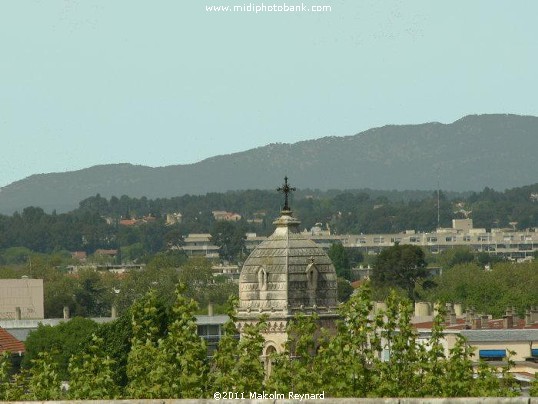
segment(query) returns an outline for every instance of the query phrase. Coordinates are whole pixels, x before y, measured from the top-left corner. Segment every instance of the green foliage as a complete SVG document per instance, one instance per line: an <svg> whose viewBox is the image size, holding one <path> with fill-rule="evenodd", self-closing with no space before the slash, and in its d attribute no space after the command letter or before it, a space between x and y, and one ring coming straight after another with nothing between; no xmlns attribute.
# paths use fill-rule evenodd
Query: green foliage
<svg viewBox="0 0 538 404"><path fill-rule="evenodd" d="M238 355L239 333L235 324L236 320L235 315L236 309L238 305L238 300L237 296L233 295L229 297L227 311L229 319L223 326L223 334L221 338L217 349L212 360L210 376L211 384L214 391L233 391L237 375L236 368Z"/></svg>
<svg viewBox="0 0 538 404"><path fill-rule="evenodd" d="M335 268L337 276L343 277L348 280L353 280L351 272L351 266L348 254L346 250L341 243L333 243L329 249L328 255L332 262Z"/></svg>
<svg viewBox="0 0 538 404"><path fill-rule="evenodd" d="M265 387L279 391L324 391L328 397L459 397L482 396L514 396L519 392L509 371L514 364L509 358L500 371L483 363L476 370L471 359L473 353L463 338L458 338L447 355L442 344L444 315L442 311L435 318L431 336L428 341L419 340L417 331L410 323L412 308L411 302L393 293L388 297L386 310L374 312L369 285L366 284L341 307L341 317L336 330L318 330L315 317L296 317L288 327L289 337L285 353L274 356L273 371Z"/></svg>
<svg viewBox="0 0 538 404"><path fill-rule="evenodd" d="M8 352L3 352L0 356L0 400L7 400L7 392L10 380L11 360L10 356Z"/></svg>
<svg viewBox="0 0 538 404"><path fill-rule="evenodd" d="M237 283L231 282L225 277L217 277L213 276L212 265L211 261L203 257L191 257L186 263L182 265L179 271L179 282L183 283L186 287L183 295L194 300L199 304L199 306L205 308L210 302L217 306L225 304L230 295L238 293L238 287Z"/></svg>
<svg viewBox="0 0 538 404"><path fill-rule="evenodd" d="M112 359L111 367L116 386L125 387L127 383L127 375L126 371L128 355L131 349L132 329L130 313L126 313L114 321L106 323L100 324L95 333L97 337L102 339L107 342L102 347L104 354Z"/></svg>
<svg viewBox="0 0 538 404"><path fill-rule="evenodd" d="M195 301L184 296L185 286L179 283L176 290L176 300L170 311L169 318L168 333L163 343L164 351L169 362L173 380L170 384L174 387L172 397L181 398L200 398L204 396L208 375L208 365L206 360L207 352L205 341L198 337L196 320L194 316L197 306Z"/></svg>
<svg viewBox="0 0 538 404"><path fill-rule="evenodd" d="M346 302L354 291L354 290L349 280L345 279L341 277L337 277L337 287L338 301L341 302Z"/></svg>
<svg viewBox="0 0 538 404"><path fill-rule="evenodd" d="M106 198L97 195L81 201L78 208L69 213L49 214L37 207L28 207L10 216L0 216L0 265L24 265L31 252L50 253L61 250L94 252L97 248L118 248L126 261L134 261L182 243L182 238L189 233L212 233L214 242L221 247L221 257L230 260L240 259L243 254L243 240L246 230L266 234L271 230L270 219L278 215L280 197L276 192L251 190L194 196L190 195L164 199L133 198L126 196ZM437 227L437 194L426 191L377 191L369 190L331 191L298 190L293 201L293 207L305 228L309 228L320 222L328 223L334 233L395 233L410 229L427 232ZM464 209L472 212L474 226L483 228L506 227L512 222L516 222L519 229L537 227L538 205L528 196L538 192L538 184L497 192L486 187L482 192L468 194L440 193L440 225L448 228L456 210ZM240 221L235 223L214 221L211 211L222 209L238 212L246 218L263 217L262 223L256 224ZM152 214L157 219L153 222L133 227L117 225L121 217L140 217ZM163 216L171 212L182 212L183 222L170 228L165 226ZM352 264L359 262L361 257L351 257Z"/></svg>
<svg viewBox="0 0 538 404"><path fill-rule="evenodd" d="M417 298L415 290L417 285L424 284L429 275L427 268L424 251L418 246L397 244L393 246L383 249L377 257L375 261L372 275L373 287L378 288L389 286L403 289L406 293L409 299L414 300Z"/></svg>
<svg viewBox="0 0 538 404"><path fill-rule="evenodd" d="M169 312L167 329L164 337L160 327L162 323L161 314L155 292L150 291L145 298L135 304L132 310L132 328L133 332L132 347L128 357L127 370L129 381L126 392L129 397L144 398L187 398L204 397L208 374L206 359L207 352L204 341L198 337L196 321L194 315L196 304L192 299L185 298L182 294L184 287L178 285L176 292L176 299Z"/></svg>
<svg viewBox="0 0 538 404"><path fill-rule="evenodd" d="M233 223L226 221L215 221L211 228L212 242L220 248L219 254L222 259L231 261L242 258L244 254L244 241L247 228L243 221Z"/></svg>
<svg viewBox="0 0 538 404"><path fill-rule="evenodd" d="M131 271L120 281L116 282L115 289L119 291L114 299L114 303L120 313L126 313L135 300L140 299L149 291L154 289L164 305L171 305L174 299L174 289L179 279L178 270L171 267L158 268L152 265L138 271Z"/></svg>
<svg viewBox="0 0 538 404"><path fill-rule="evenodd" d="M98 327L97 323L91 320L82 318L74 318L68 321L63 322L55 326L44 325L40 324L37 329L29 334L25 342L26 350L22 363L22 368L32 369L36 360L39 359L41 354L47 354L46 359L52 361L54 365L54 369L63 380L68 379L68 365L70 357L80 351L81 348L90 335L96 331Z"/></svg>
<svg viewBox="0 0 538 404"><path fill-rule="evenodd" d="M254 324L246 324L243 328L240 340L238 346L237 362L232 373L235 377L234 388L237 391L262 391L263 385L265 375L263 365L260 360L260 355L262 352L265 340L262 334L266 329L267 325L264 318Z"/></svg>
<svg viewBox="0 0 538 404"><path fill-rule="evenodd" d="M69 395L70 399L80 400L97 399L116 399L119 395L119 389L113 377L113 367L114 361L105 354L103 349L105 345L103 339L93 335L91 339L91 343L82 351L71 357L69 364Z"/></svg>
<svg viewBox="0 0 538 404"><path fill-rule="evenodd" d="M43 351L38 354L37 358L32 360L32 364L28 372L28 378L26 386L24 398L31 400L56 400L61 398L61 379L60 377L58 363L54 357L54 353Z"/></svg>
<svg viewBox="0 0 538 404"><path fill-rule="evenodd" d="M155 290L151 289L145 296L134 303L130 310L132 335L130 351L127 360L127 368L128 384L126 388L127 397L146 398L161 398L162 390L167 387L163 385L163 377L169 369L166 367L167 361L162 362L163 357L162 340L165 330L165 313L164 306L160 303Z"/></svg>
<svg viewBox="0 0 538 404"><path fill-rule="evenodd" d="M455 265L459 265L469 263L474 261L475 255L469 247L457 247L452 249L446 250L440 253L437 258L437 263L445 270L454 267Z"/></svg>
<svg viewBox="0 0 538 404"><path fill-rule="evenodd" d="M538 261L522 263L499 263L487 271L474 263L459 265L445 271L439 276L434 279L437 286L424 293L431 302L437 300L462 303L465 307L473 307L479 312L500 316L504 314L507 307L515 306L519 315L523 315L525 309L538 303L536 292L538 288Z"/></svg>
<svg viewBox="0 0 538 404"><path fill-rule="evenodd" d="M34 254L33 251L26 247L11 247L2 251L1 255L3 263L7 265L20 264L27 264L28 258Z"/></svg>
<svg viewBox="0 0 538 404"><path fill-rule="evenodd" d="M538 397L538 375L535 375L535 376L530 386L529 393L531 397Z"/></svg>

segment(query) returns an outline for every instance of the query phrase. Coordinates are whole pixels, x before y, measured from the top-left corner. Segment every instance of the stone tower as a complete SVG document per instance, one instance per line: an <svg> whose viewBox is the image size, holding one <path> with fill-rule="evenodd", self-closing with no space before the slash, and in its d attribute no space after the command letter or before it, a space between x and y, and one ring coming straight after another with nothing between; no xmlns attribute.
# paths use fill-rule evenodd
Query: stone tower
<svg viewBox="0 0 538 404"><path fill-rule="evenodd" d="M337 316L337 282L335 269L330 259L322 249L312 241L302 236L299 231L300 221L293 217L288 204L288 194L295 189L289 187L286 176L284 187L277 189L285 193L285 204L280 217L273 222L276 228L273 234L253 251L243 265L239 280L239 305L237 313L238 327L240 334L245 324L256 322L263 314L267 317L268 327L265 336L264 358L273 352L282 352L287 338L286 328L289 321L298 313L310 314L317 313L322 327L331 329Z"/></svg>

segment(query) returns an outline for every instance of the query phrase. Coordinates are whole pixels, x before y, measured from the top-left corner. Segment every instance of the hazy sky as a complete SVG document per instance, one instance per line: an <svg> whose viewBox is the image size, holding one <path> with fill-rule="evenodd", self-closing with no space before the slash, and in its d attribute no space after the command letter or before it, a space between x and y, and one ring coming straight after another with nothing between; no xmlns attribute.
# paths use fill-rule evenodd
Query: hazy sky
<svg viewBox="0 0 538 404"><path fill-rule="evenodd" d="M155 166L195 162L214 155L231 153L275 142L290 143L313 138L351 135L375 126L436 121L449 123L471 113L508 113L538 115L538 1L464 1L304 0L305 6L331 5L331 12L206 12L206 5L262 5L262 1L226 0L99 0L0 0L0 187L35 173L67 171L99 164L125 162ZM301 0L270 1L263 5L301 5Z"/></svg>

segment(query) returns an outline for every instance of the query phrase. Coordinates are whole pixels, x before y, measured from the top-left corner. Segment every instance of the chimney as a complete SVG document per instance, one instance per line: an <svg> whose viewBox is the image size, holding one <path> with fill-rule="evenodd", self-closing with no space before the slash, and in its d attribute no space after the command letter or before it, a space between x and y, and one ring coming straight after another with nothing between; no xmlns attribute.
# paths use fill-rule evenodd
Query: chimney
<svg viewBox="0 0 538 404"><path fill-rule="evenodd" d="M513 328L513 316L511 315L507 315L503 316L503 328L505 329L509 329Z"/></svg>
<svg viewBox="0 0 538 404"><path fill-rule="evenodd" d="M473 319L472 313L468 307L465 312L465 323L466 327L471 328L472 322L472 317Z"/></svg>
<svg viewBox="0 0 538 404"><path fill-rule="evenodd" d="M15 310L16 320L21 320L22 316L21 312L21 308L20 307L16 307Z"/></svg>
<svg viewBox="0 0 538 404"><path fill-rule="evenodd" d="M531 311L531 319L532 323L537 323L538 321L538 306L532 306Z"/></svg>
<svg viewBox="0 0 538 404"><path fill-rule="evenodd" d="M525 313L525 326L529 326L533 324L531 310L526 310Z"/></svg>
<svg viewBox="0 0 538 404"><path fill-rule="evenodd" d="M455 311L451 311L449 321L450 321L450 325L456 325L457 323L457 317Z"/></svg>
<svg viewBox="0 0 538 404"><path fill-rule="evenodd" d="M487 315L482 315L481 318L481 328L483 329L487 329L489 324L489 316Z"/></svg>
<svg viewBox="0 0 538 404"><path fill-rule="evenodd" d="M481 322L481 318L477 316L472 319L472 322L471 329L476 330L478 330L482 328Z"/></svg>
<svg viewBox="0 0 538 404"><path fill-rule="evenodd" d="M208 304L208 316L212 316L214 315L213 306L213 305L210 301Z"/></svg>
<svg viewBox="0 0 538 404"><path fill-rule="evenodd" d="M70 311L68 306L64 306L63 309L63 316L64 320L68 320L70 317Z"/></svg>

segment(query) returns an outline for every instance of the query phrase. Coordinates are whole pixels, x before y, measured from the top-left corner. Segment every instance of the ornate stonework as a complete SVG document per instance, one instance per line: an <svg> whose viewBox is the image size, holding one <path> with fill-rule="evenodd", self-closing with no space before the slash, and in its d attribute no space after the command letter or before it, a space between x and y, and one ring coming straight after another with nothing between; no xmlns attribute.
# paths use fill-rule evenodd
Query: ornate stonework
<svg viewBox="0 0 538 404"><path fill-rule="evenodd" d="M255 322L263 315L267 316L268 326L265 351L275 349L280 353L287 338L286 327L289 320L298 312L308 314L317 313L324 324L329 324L337 318L337 281L334 266L325 252L312 241L304 238L299 232L298 227L300 223L293 215L287 204L287 194L295 188L288 187L286 178L285 186L281 189L286 195L285 209L274 223L276 228L273 234L253 251L244 263L239 280L239 305L237 315L239 332L245 324Z"/></svg>

